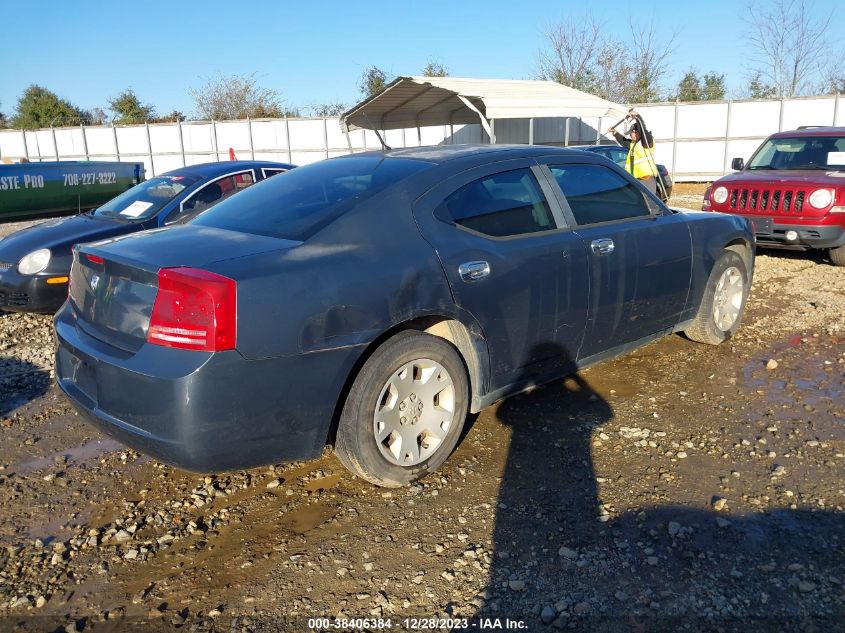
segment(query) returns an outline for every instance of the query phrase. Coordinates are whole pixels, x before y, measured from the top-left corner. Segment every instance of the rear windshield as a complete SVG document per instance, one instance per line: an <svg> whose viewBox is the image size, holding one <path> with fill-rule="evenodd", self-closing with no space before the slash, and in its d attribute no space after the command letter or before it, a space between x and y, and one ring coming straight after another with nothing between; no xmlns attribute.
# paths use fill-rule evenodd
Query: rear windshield
<svg viewBox="0 0 845 633"><path fill-rule="evenodd" d="M767 140L755 154L749 162L748 169L755 170L821 170L840 171L845 170L845 136L803 136L775 138Z"/></svg>
<svg viewBox="0 0 845 633"><path fill-rule="evenodd" d="M218 204L195 220L194 224L294 240L305 240L359 202L415 173L434 165L423 161L372 156L360 156L321 161L286 172L258 184Z"/></svg>
<svg viewBox="0 0 845 633"><path fill-rule="evenodd" d="M156 215L166 204L199 179L193 176L160 176L145 181L128 190L104 204L92 213L97 217L115 218L126 221L140 221Z"/></svg>

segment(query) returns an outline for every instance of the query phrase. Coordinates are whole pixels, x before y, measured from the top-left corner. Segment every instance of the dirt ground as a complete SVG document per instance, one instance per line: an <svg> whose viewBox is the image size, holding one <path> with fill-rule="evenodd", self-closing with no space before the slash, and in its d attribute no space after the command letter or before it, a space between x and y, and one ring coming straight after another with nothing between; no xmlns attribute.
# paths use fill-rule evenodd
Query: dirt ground
<svg viewBox="0 0 845 633"><path fill-rule="evenodd" d="M393 630L454 630L505 627L527 630L654 631L842 631L845 612L845 270L832 267L821 255L760 253L744 325L733 340L714 348L672 336L568 379L503 402L475 416L464 440L440 472L409 488L385 491L351 477L328 450L321 460L202 477L179 471L119 446L82 422L52 384L50 317L0 314L0 630L64 631L93 630L289 631L330 630L308 619L326 617L343 630L389 628Z"/></svg>

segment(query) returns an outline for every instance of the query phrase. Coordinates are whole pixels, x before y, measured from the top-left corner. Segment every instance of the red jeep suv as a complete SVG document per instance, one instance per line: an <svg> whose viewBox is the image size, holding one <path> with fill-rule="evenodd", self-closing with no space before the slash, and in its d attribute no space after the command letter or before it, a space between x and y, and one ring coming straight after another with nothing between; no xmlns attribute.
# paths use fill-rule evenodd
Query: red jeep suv
<svg viewBox="0 0 845 633"><path fill-rule="evenodd" d="M757 149L746 165L742 158L733 158L732 169L739 170L716 181L705 191L702 209L747 216L753 224L758 245L799 250L827 249L834 265L845 266L845 127L808 127L773 134Z"/></svg>

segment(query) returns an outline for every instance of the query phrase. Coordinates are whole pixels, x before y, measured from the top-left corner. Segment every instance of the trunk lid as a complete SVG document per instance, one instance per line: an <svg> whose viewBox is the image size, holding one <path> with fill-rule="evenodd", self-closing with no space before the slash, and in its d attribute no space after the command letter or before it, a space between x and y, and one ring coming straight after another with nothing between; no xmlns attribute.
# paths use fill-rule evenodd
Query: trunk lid
<svg viewBox="0 0 845 633"><path fill-rule="evenodd" d="M146 232L82 246L74 254L69 292L70 301L76 313L78 326L92 337L132 354L145 344L152 310L158 290L158 273L162 268L187 267L213 271L214 263L276 250L292 248L301 243L283 239L251 235L220 229L189 224Z"/></svg>

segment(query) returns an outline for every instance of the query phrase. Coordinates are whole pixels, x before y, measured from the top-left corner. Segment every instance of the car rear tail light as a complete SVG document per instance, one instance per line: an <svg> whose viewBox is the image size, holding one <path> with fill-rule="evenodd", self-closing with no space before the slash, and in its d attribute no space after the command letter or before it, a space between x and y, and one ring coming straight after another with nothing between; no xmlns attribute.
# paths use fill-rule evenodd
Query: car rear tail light
<svg viewBox="0 0 845 633"><path fill-rule="evenodd" d="M234 349L236 341L236 282L229 278L199 269L181 267L161 269L158 274L159 287L151 315L147 338L150 343L170 347L203 351L220 351Z"/></svg>
<svg viewBox="0 0 845 633"><path fill-rule="evenodd" d="M95 255L88 253L84 254L88 260L92 263L101 265L105 263L103 257Z"/></svg>

